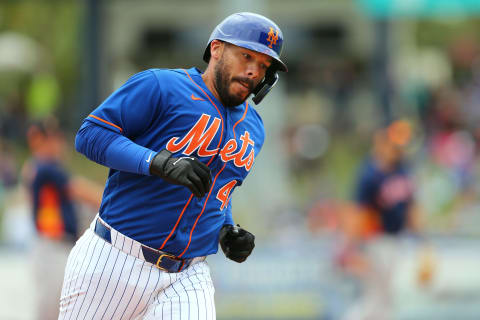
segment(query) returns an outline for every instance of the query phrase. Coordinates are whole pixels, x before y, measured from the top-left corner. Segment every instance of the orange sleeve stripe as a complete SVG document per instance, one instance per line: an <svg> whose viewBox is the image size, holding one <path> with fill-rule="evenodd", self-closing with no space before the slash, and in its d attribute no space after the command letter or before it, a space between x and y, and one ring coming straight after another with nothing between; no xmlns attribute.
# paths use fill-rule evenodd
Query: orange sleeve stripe
<svg viewBox="0 0 480 320"><path fill-rule="evenodd" d="M100 118L94 115L91 114L87 117L91 117L95 119L105 123L116 128L121 132L123 132L123 129L120 127L110 122Z"/></svg>
<svg viewBox="0 0 480 320"><path fill-rule="evenodd" d="M222 168L217 174L215 177L211 187L209 193L206 198L201 212L200 213L197 217L193 226L190 232L188 244L187 245L183 252L179 255L178 256L179 258L183 256L183 255L187 250L188 249L191 242L193 231L195 230L197 223L205 210L206 206L216 181L221 172L225 169L227 163L225 163Z"/></svg>

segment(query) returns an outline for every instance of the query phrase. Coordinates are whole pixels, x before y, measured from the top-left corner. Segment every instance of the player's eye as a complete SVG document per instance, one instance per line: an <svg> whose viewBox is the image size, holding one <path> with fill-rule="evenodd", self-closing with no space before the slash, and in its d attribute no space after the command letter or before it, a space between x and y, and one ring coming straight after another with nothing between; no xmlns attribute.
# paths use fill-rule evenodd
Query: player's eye
<svg viewBox="0 0 480 320"><path fill-rule="evenodd" d="M245 59L249 60L251 58L250 54L246 53L242 53L242 55L243 55Z"/></svg>

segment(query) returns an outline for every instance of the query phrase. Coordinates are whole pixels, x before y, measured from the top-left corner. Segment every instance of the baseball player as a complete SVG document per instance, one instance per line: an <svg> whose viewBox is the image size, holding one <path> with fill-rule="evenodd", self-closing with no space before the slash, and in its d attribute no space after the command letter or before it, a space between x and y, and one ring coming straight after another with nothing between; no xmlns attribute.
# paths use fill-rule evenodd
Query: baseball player
<svg viewBox="0 0 480 320"><path fill-rule="evenodd" d="M35 298L35 320L50 320L58 317L58 302L63 279L63 270L69 254L77 238L79 213L76 206L81 203L89 206L89 209L98 210L100 203L100 193L94 191L101 187L89 181L69 174L62 162L64 147L64 137L54 118L49 118L30 124L26 134L27 141L32 157L24 163L21 173L22 181L28 192L36 236L32 244L30 261L36 294ZM46 277L46 273L51 275Z"/></svg>
<svg viewBox="0 0 480 320"><path fill-rule="evenodd" d="M217 252L219 243L226 257L240 263L245 261L254 248L254 235L233 223L231 198L233 190L241 184L249 172L264 142L264 129L261 118L246 99L252 94L257 105L278 81L278 71L287 71L287 67L280 59L284 36L278 26L266 17L251 13L236 13L226 18L212 32L203 57L208 64L204 73L198 69L151 69L136 74L110 96L85 119L77 134L75 148L90 159L111 168L105 188L99 214L72 250L67 262L60 304L60 319L215 319L214 290L206 257Z"/></svg>
<svg viewBox="0 0 480 320"><path fill-rule="evenodd" d="M410 173L411 169L406 157L405 152L411 137L411 127L406 121L398 120L386 127L376 131L373 137L372 153L359 167L358 176L355 182L355 199L358 209L351 212L350 223L353 228L347 236L345 244L348 248L343 257L343 266L360 280L361 288L361 294L346 313L343 320L358 319L394 319L394 279L399 264L404 259L405 251L403 240L407 230L415 232L417 236L421 236L417 220L419 214L415 204L414 181Z"/></svg>

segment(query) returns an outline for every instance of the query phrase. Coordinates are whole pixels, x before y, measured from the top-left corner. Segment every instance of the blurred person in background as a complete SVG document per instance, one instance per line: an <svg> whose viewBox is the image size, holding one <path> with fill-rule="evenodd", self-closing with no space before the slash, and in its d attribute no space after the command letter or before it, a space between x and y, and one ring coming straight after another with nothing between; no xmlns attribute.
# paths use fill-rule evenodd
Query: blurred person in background
<svg viewBox="0 0 480 320"><path fill-rule="evenodd" d="M49 320L58 318L58 304L63 276L64 267L69 253L78 237L79 227L76 204L80 202L87 205L92 209L92 213L97 211L101 200L100 195L101 187L83 177L71 177L62 162L64 157L65 141L63 134L55 118L50 118L30 124L27 133L27 140L32 158L26 161L22 169L22 176L24 184L29 192L33 221L37 236L33 241L32 250L32 263L34 278L36 286L36 319L43 320Z"/></svg>
<svg viewBox="0 0 480 320"><path fill-rule="evenodd" d="M0 241L4 240L4 233L3 235L4 227L4 216L6 211L7 203L6 199L8 199L10 195L10 192L12 192L17 184L18 180L17 175L17 169L13 150L6 140L4 140L0 135Z"/></svg>
<svg viewBox="0 0 480 320"><path fill-rule="evenodd" d="M337 258L342 269L360 279L362 293L356 304L348 311L343 319L378 319L384 320L393 318L394 299L393 294L393 277L395 273L395 268L401 261L399 257L402 236L408 230L418 233L420 229L418 211L414 202L414 182L410 174L410 169L405 156L405 149L410 140L411 132L411 127L408 122L401 120L393 123L389 126L374 133L372 153L360 167L355 189L355 206L343 212L342 223L345 238ZM429 275L425 273L425 266L422 266L422 278L418 281L427 282Z"/></svg>

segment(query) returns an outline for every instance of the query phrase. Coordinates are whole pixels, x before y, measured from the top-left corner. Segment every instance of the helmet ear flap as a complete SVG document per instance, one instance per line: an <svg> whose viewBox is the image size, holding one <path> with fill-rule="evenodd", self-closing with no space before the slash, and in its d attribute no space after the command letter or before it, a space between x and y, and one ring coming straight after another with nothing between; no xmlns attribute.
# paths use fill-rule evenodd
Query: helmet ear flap
<svg viewBox="0 0 480 320"><path fill-rule="evenodd" d="M204 52L203 59L204 61L208 63L210 59L211 55L210 50L210 46L211 42L209 42Z"/></svg>
<svg viewBox="0 0 480 320"><path fill-rule="evenodd" d="M271 68L267 71L267 72L264 79L263 78L262 82L257 85L253 91L254 96L252 100L257 106L275 85L277 82L279 77L275 69Z"/></svg>
<svg viewBox="0 0 480 320"><path fill-rule="evenodd" d="M218 39L212 39L208 44L204 52L203 59L205 62L209 63L209 61L211 57L211 49L213 41L218 41L222 43L229 43Z"/></svg>

